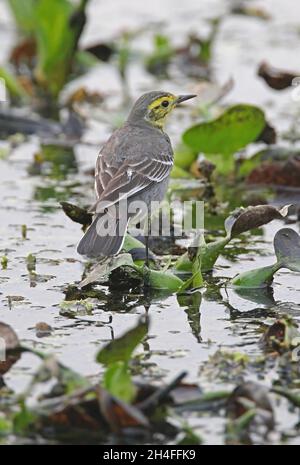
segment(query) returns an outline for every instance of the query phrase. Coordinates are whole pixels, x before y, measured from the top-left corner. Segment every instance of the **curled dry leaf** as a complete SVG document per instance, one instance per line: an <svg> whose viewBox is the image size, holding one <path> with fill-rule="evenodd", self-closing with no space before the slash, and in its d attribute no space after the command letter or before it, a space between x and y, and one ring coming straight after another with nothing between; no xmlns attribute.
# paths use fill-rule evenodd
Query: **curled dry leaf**
<svg viewBox="0 0 300 465"><path fill-rule="evenodd" d="M267 84L273 89L278 90L283 90L291 86L295 78L299 76L299 73L293 73L284 71L271 66L266 62L262 62L258 69L258 76L262 77Z"/></svg>
<svg viewBox="0 0 300 465"><path fill-rule="evenodd" d="M287 216L290 205L286 205L280 209L270 205L258 205L256 206L252 206L245 208L240 208L234 211L225 221L225 229L229 237L234 237L242 233L261 226L270 222L275 219L281 219Z"/></svg>
<svg viewBox="0 0 300 465"><path fill-rule="evenodd" d="M14 330L8 325L0 321L0 376L8 372L12 365L18 361L20 357L20 352L17 351L20 347L20 345L18 337ZM16 352L13 353L14 349Z"/></svg>
<svg viewBox="0 0 300 465"><path fill-rule="evenodd" d="M292 271L300 272L300 237L297 232L290 228L281 228L276 234L274 238L274 247L278 263L283 268L287 268Z"/></svg>
<svg viewBox="0 0 300 465"><path fill-rule="evenodd" d="M70 203L66 202L60 202L60 204L65 214L73 221L83 225L83 226L87 226L91 224L93 215L86 210Z"/></svg>

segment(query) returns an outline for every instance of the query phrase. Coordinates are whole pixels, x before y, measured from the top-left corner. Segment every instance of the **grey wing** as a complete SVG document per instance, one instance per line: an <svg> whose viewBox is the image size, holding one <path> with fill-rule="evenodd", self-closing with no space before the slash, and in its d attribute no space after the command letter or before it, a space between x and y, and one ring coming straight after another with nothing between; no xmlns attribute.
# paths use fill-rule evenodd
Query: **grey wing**
<svg viewBox="0 0 300 465"><path fill-rule="evenodd" d="M150 159L144 158L138 162L125 162L120 168L114 177L107 185L100 196L99 201L109 202L107 206L112 205L122 199L129 198L142 191L154 183L159 183L169 176L173 163L171 160L162 161L157 159L148 160Z"/></svg>
<svg viewBox="0 0 300 465"><path fill-rule="evenodd" d="M171 170L173 165L173 154L169 139L166 140L162 146L159 146L159 154L156 155L152 145L146 146L142 137L139 143L135 142L134 149L135 153L128 155L125 147L113 144L116 139L114 136L104 148L97 159L95 175L95 188L98 201L93 207L94 212L97 208L97 204L100 201L106 202L106 206L112 205L120 200L131 197L145 189L154 183L159 183L169 176ZM126 159L124 155L125 151L127 155ZM119 151L118 156L115 155Z"/></svg>
<svg viewBox="0 0 300 465"><path fill-rule="evenodd" d="M109 183L114 177L118 170L118 168L113 166L107 161L105 156L100 152L96 162L95 173L95 191L97 199L101 197L106 187Z"/></svg>
<svg viewBox="0 0 300 465"><path fill-rule="evenodd" d="M120 153L120 141L124 136L124 128L120 128L115 131L114 132L102 148L99 154L96 162L95 171L95 191L97 199L99 199L106 187L116 174L120 167L120 163L123 163L122 153Z"/></svg>

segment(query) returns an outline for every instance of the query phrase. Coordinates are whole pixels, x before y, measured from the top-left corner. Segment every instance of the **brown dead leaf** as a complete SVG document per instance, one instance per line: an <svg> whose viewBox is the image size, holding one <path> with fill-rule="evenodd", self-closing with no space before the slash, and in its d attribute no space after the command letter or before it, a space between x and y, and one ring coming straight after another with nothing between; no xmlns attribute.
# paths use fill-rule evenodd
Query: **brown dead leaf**
<svg viewBox="0 0 300 465"><path fill-rule="evenodd" d="M290 157L285 161L264 162L260 165L252 170L246 179L247 184L275 185L293 187L300 188L300 155L295 155Z"/></svg>
<svg viewBox="0 0 300 465"><path fill-rule="evenodd" d="M20 357L20 353L11 354L7 355L7 351L12 351L19 348L20 345L18 337L14 330L8 325L0 321L0 376L8 372L12 365L18 361Z"/></svg>
<svg viewBox="0 0 300 465"><path fill-rule="evenodd" d="M261 226L270 222L275 219L281 219L287 216L289 207L289 205L284 206L280 209L270 205L257 205L255 206L250 206L246 208L240 208L235 210L225 221L225 227L227 234L231 237L237 236L242 233Z"/></svg>
<svg viewBox="0 0 300 465"><path fill-rule="evenodd" d="M36 55L36 42L33 37L28 38L28 37L14 47L11 53L10 57L10 61L17 67L24 63L31 66Z"/></svg>
<svg viewBox="0 0 300 465"><path fill-rule="evenodd" d="M150 427L149 422L145 415L137 408L131 405L127 404L111 395L105 390L98 385L97 393L100 410L110 427L113 432L120 433L123 429L132 428L144 428L148 429Z"/></svg>
<svg viewBox="0 0 300 465"><path fill-rule="evenodd" d="M293 81L300 73L296 73L288 72L273 67L266 62L262 62L259 67L257 72L258 76L262 77L269 87L276 90L283 90L291 86Z"/></svg>
<svg viewBox="0 0 300 465"><path fill-rule="evenodd" d="M100 93L87 90L85 87L80 87L74 92L70 95L67 101L67 105L71 106L77 103L81 103L85 102L90 104L95 105L99 104L103 102L103 97Z"/></svg>

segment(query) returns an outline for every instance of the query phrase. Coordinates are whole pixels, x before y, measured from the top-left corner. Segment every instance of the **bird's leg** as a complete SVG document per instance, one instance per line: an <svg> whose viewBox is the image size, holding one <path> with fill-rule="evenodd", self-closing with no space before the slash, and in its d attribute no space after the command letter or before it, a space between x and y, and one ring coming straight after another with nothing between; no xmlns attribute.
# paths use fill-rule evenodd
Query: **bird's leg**
<svg viewBox="0 0 300 465"><path fill-rule="evenodd" d="M151 217L149 212L148 211L147 220L147 229L145 237L145 248L146 256L145 263L148 268L149 268L149 238L151 223Z"/></svg>

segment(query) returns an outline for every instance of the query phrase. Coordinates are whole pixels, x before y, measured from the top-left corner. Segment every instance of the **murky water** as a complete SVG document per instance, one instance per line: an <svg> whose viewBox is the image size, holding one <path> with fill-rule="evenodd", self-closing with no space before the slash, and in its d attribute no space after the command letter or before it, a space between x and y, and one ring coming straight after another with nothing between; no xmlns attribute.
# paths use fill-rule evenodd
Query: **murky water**
<svg viewBox="0 0 300 465"><path fill-rule="evenodd" d="M91 312L73 319L62 315L60 304L65 298L64 292L69 284L80 281L84 267L84 260L76 252L76 245L82 234L79 226L69 220L60 209L58 201L65 200L83 205L93 201L93 179L85 172L94 166L98 149L112 128L98 119L85 134L84 140L96 145L77 144L75 148L72 168L63 179L46 175L30 175L28 171L39 148L39 140L33 137L12 151L7 159L0 160L0 212L0 255L7 254L9 268L0 271L0 320L10 324L26 344L57 354L62 362L87 376L97 375L101 369L94 360L95 354L102 343L111 339L112 332L117 336L133 325L139 315L146 312L142 296L136 295L127 300L123 292L97 286L103 293ZM262 353L258 343L260 335L254 322L261 321L279 311L289 313L300 320L300 295L299 276L285 270L276 275L273 288L275 296L261 304L241 297L233 290L221 288L218 300L204 292L199 310L199 319L191 323L191 309L179 306L176 296L150 300L151 325L148 345L141 349L147 359L143 375L149 379L170 379L182 369L188 369L188 380L213 389L218 387L218 380L210 381L203 375L199 376L199 370L219 348L238 351L254 356ZM272 20L267 22L259 19L236 16L224 19L215 47L213 63L216 80L223 83L232 75L235 82L234 90L226 97L226 102L247 102L261 105L266 109L269 120L281 131L288 129L300 103L293 102L290 89L279 94L269 88L254 74L258 64L263 58L282 68L296 68L295 54L300 45L299 18L300 8L296 0L256 2L272 14ZM170 34L176 44L181 44L188 33L207 27L205 20L226 11L227 1L174 0L145 2L116 0L112 2L90 1L88 26L82 41L83 45L115 37L121 30L152 25L150 29L132 44L138 50L151 49L152 35L158 21L162 23L161 30ZM274 258L272 240L275 233L284 224L278 220L262 229L262 234L254 236L247 235L234 241L227 254L218 260L213 279L231 277L244 270L272 263ZM70 87L83 83L90 88L109 95L108 106L115 111L120 100L121 84L115 68L110 64L101 64ZM184 92L192 91L196 83L180 75L170 82L161 82L145 72L140 64L134 62L130 68L128 79L132 95L136 96L146 89L159 88ZM224 419L193 416L189 419L207 443L223 443ZM8 385L20 393L26 385L38 362L33 356L24 355L6 377ZM0 2L0 58L4 59L13 37L13 30L3 2ZM167 132L175 144L184 126L189 125L189 114L171 117ZM297 420L297 414L288 413L286 405L277 421L280 429L292 426ZM54 328L52 335L42 339L36 338L34 326L43 320ZM28 253L37 256L37 281L31 281L26 265ZM269 386L276 373L268 372L263 376L250 372L245 379L257 379ZM231 260L236 247L243 249L237 260ZM26 238L22 238L22 224L27 226ZM108 325L99 326L98 322L107 322L110 316L113 321Z"/></svg>

